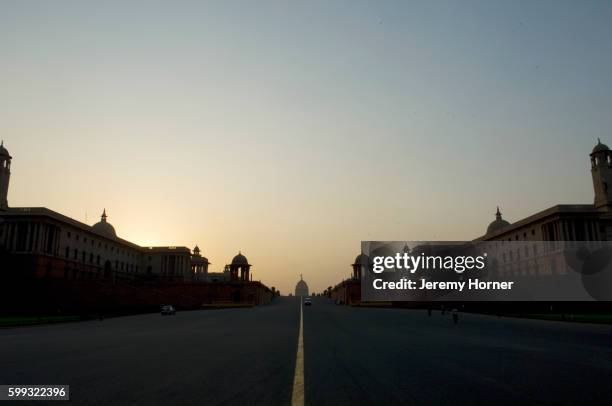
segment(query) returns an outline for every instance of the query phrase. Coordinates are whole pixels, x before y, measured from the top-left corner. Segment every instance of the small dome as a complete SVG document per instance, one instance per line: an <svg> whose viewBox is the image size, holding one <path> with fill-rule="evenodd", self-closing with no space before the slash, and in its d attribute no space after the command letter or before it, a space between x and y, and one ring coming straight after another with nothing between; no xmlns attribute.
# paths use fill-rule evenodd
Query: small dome
<svg viewBox="0 0 612 406"><path fill-rule="evenodd" d="M5 156L10 158L10 155L8 151L3 145L3 140L0 144L0 156Z"/></svg>
<svg viewBox="0 0 612 406"><path fill-rule="evenodd" d="M234 257L232 261L232 265L248 265L248 261L246 257L244 256L239 252L239 254Z"/></svg>
<svg viewBox="0 0 612 406"><path fill-rule="evenodd" d="M487 234L493 233L501 230L505 228L511 224L507 221L502 219L502 215L498 206L496 214L496 219L492 222L489 225L487 229Z"/></svg>
<svg viewBox="0 0 612 406"><path fill-rule="evenodd" d="M362 253L355 258L354 265L367 266L368 266L370 262L370 258L366 255Z"/></svg>
<svg viewBox="0 0 612 406"><path fill-rule="evenodd" d="M117 237L116 232L114 228L111 224L106 221L107 217L105 209L101 217L101 221L97 223L92 226L93 230L98 233L107 237L115 238Z"/></svg>
<svg viewBox="0 0 612 406"><path fill-rule="evenodd" d="M598 142L595 146L592 151L592 153L602 152L605 151L609 151L609 150L608 146L602 143L601 142L599 138L598 137Z"/></svg>

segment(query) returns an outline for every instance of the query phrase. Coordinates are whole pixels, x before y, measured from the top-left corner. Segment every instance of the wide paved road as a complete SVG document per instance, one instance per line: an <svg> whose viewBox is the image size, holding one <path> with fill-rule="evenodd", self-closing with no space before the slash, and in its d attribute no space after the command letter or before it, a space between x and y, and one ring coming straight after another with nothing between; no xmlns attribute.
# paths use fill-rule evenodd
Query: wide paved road
<svg viewBox="0 0 612 406"><path fill-rule="evenodd" d="M327 404L483 403L607 403L612 397L612 327L489 317L461 314L459 325L454 325L449 317L436 312L430 317L423 311L352 308L334 305L326 299L316 298L313 307L304 307L303 320L305 403L314 405ZM301 305L297 299L283 298L274 304L251 309L181 312L171 318L154 314L72 324L0 330L0 384L53 383L71 385L71 404L264 404L290 405L293 387Z"/></svg>

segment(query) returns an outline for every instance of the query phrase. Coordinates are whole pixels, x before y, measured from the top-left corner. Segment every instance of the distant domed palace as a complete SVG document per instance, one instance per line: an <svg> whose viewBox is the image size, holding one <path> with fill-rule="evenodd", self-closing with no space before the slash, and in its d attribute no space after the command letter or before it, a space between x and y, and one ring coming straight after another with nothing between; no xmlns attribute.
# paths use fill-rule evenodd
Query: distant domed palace
<svg viewBox="0 0 612 406"><path fill-rule="evenodd" d="M296 284L295 291L295 296L308 296L309 294L309 289L307 284L303 279L302 275L300 275L300 281Z"/></svg>

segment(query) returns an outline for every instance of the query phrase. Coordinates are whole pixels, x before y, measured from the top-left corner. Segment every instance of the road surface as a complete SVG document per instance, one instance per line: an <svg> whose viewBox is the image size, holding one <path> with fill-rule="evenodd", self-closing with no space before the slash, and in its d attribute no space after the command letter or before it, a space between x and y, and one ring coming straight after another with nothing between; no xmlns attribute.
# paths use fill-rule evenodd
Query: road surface
<svg viewBox="0 0 612 406"><path fill-rule="evenodd" d="M612 397L612 326L564 323L461 314L459 324L454 325L450 317L434 311L430 318L425 311L363 308L335 306L326 298L314 298L313 306L303 308L303 395L307 405L369 404L544 403L607 403ZM93 405L125 404L270 405L291 405L295 375L301 304L297 298L281 298L274 304L255 308L178 312L175 317L151 314L69 324L0 329L0 384L70 384L71 403Z"/></svg>

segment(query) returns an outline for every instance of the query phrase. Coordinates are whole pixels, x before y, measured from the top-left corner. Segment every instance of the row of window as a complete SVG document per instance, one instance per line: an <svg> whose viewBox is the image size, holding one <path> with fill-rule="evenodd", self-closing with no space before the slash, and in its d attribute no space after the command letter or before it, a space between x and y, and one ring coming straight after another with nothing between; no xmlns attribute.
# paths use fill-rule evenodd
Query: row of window
<svg viewBox="0 0 612 406"><path fill-rule="evenodd" d="M116 250L118 254L122 255L126 255L128 257L135 257L135 254L127 250L118 248ZM72 235L71 231L67 231L66 235L68 239L72 239ZM76 241L80 241L81 238L79 234L75 234L74 237ZM92 247L95 246L96 240L89 238ZM82 237L83 243L87 243L89 239L85 236ZM109 247L108 243L104 243L104 249L109 251ZM110 250L111 252L115 252L115 247L111 245ZM98 248L102 248L102 242L98 241Z"/></svg>
<svg viewBox="0 0 612 406"><path fill-rule="evenodd" d="M115 260L114 265L114 269L122 271L139 273L139 266L132 263L126 263L122 261ZM81 262L86 263L95 264L100 266L102 260L100 255L93 256L95 255L82 250L81 255ZM79 260L79 251L76 249L71 250L70 247L65 247L65 258L77 261ZM110 266L111 262L110 261L106 261Z"/></svg>

